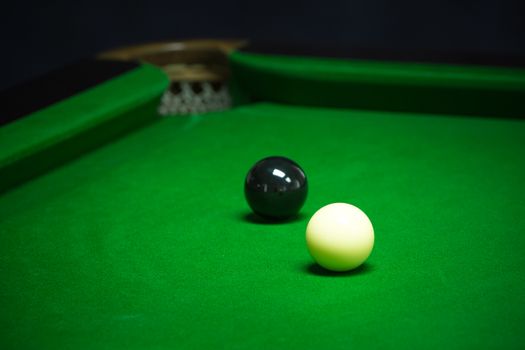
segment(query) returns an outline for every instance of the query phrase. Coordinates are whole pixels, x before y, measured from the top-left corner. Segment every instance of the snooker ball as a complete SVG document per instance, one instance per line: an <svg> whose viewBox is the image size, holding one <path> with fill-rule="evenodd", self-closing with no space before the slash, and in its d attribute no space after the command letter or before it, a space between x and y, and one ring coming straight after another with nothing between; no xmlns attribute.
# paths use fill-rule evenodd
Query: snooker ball
<svg viewBox="0 0 525 350"><path fill-rule="evenodd" d="M248 204L255 214L266 219L275 220L284 220L294 216L300 211L306 199L308 188L306 175L299 165L288 158L275 156L262 159L255 164L249 171L246 177L244 187L245 197Z"/></svg>
<svg viewBox="0 0 525 350"><path fill-rule="evenodd" d="M371 222L365 213L355 206L344 203L334 203L325 206L318 210L312 217L307 225L306 234L306 240L308 249L310 254L317 263L328 270L337 271L346 271L351 270L359 266L369 257L374 245L374 230Z"/></svg>

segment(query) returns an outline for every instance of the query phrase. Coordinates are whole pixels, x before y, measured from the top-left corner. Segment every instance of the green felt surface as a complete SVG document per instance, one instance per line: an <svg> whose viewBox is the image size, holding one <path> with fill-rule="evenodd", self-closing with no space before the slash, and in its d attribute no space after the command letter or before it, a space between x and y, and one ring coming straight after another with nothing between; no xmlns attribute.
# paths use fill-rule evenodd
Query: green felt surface
<svg viewBox="0 0 525 350"><path fill-rule="evenodd" d="M230 111L202 116L164 119L0 196L0 348L143 349L248 348L344 349L355 348L521 348L525 342L525 190L525 123L521 121L295 107L266 103L237 108ZM339 201L350 202L362 208L374 223L377 244L364 270L341 275L324 274L313 265L305 246L304 232L308 217L324 204ZM257 159L270 155L286 155L301 164L309 177L310 191L302 216L289 223L265 225L252 220L241 189L246 171Z"/></svg>

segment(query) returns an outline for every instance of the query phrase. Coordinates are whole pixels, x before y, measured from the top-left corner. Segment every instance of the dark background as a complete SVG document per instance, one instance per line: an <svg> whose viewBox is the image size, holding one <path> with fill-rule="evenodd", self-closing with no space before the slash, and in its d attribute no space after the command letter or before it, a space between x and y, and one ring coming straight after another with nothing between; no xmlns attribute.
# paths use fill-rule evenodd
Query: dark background
<svg viewBox="0 0 525 350"><path fill-rule="evenodd" d="M4 3L0 8L0 29L2 41L0 89L30 78L65 64L114 47L157 40L195 38L246 38L254 40L288 42L300 44L406 52L429 51L435 52L501 55L515 57L525 56L525 0L435 1L342 0L306 1L267 1L263 2L191 0L179 1L115 1L29 0Z"/></svg>

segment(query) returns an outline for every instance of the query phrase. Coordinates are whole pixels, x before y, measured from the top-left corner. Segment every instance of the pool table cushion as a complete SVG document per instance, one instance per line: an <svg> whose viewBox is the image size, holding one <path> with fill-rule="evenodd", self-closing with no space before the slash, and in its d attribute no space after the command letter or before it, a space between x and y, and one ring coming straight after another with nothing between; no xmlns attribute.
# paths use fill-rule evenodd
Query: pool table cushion
<svg viewBox="0 0 525 350"><path fill-rule="evenodd" d="M86 62L54 72L27 84L7 91L2 94L2 100L7 102L0 107L3 125L0 129L0 192L46 171L106 142L114 139L118 136L154 120L158 115L156 111L160 97L168 85L168 79L161 70L151 65L119 62L96 61L91 63Z"/></svg>
<svg viewBox="0 0 525 350"><path fill-rule="evenodd" d="M362 60L304 56L296 56L237 51L230 56L232 66L233 80L232 84L235 100L239 104L260 101L309 106L347 108L401 112L521 118L525 117L525 69L482 66L451 65L427 63Z"/></svg>

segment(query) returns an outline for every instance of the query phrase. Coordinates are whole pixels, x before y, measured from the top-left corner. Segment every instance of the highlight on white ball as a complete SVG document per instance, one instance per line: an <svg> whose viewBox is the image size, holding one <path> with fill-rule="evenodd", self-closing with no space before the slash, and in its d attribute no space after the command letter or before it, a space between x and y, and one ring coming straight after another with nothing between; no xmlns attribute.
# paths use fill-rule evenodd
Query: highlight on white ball
<svg viewBox="0 0 525 350"><path fill-rule="evenodd" d="M372 251L374 244L374 232L372 224L367 215L360 209L353 205L345 203L334 203L325 206L318 210L312 217L307 225L306 234L306 240L308 249L310 254L317 263L328 270L337 271L348 271L356 268L366 261Z"/></svg>

